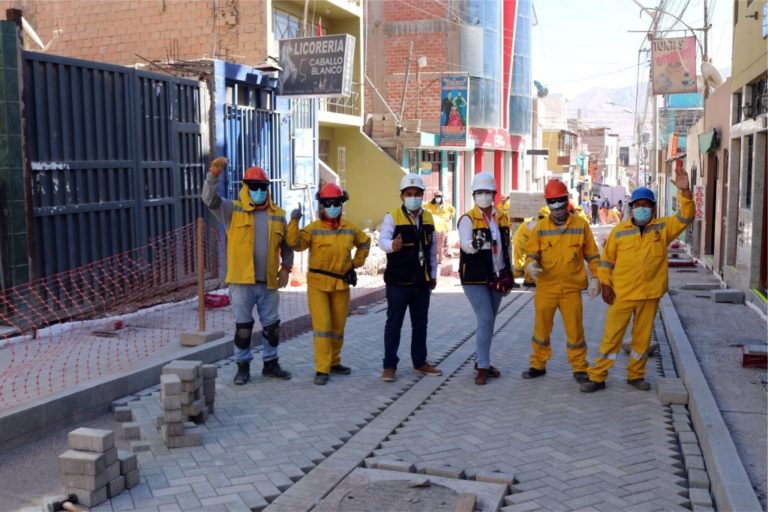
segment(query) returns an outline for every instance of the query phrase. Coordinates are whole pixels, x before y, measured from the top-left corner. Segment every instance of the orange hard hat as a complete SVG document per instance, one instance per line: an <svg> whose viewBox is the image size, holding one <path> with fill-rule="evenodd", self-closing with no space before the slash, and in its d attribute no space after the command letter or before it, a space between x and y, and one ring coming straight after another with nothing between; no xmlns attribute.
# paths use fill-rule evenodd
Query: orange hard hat
<svg viewBox="0 0 768 512"><path fill-rule="evenodd" d="M253 181L254 182L269 182L269 178L263 168L257 166L253 166L246 170L243 176L243 182Z"/></svg>
<svg viewBox="0 0 768 512"><path fill-rule="evenodd" d="M547 183L544 190L544 195L545 199L551 199L563 197L568 197L568 190L566 186L562 181L555 179L550 179Z"/></svg>
<svg viewBox="0 0 768 512"><path fill-rule="evenodd" d="M322 187L322 188L316 195L316 200L329 199L339 199L345 202L349 199L348 193L335 183L329 183Z"/></svg>

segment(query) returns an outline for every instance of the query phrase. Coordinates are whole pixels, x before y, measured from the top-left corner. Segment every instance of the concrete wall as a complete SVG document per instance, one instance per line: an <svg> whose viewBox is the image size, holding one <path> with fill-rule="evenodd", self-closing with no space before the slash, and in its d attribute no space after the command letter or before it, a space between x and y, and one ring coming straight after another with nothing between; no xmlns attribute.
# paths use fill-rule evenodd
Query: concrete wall
<svg viewBox="0 0 768 512"><path fill-rule="evenodd" d="M745 0L733 0L734 15L731 86L734 93L765 71L768 60L768 45L761 35L761 29L763 21L763 10L768 0L754 0L748 8ZM747 18L747 14L751 15L757 11L757 19Z"/></svg>
<svg viewBox="0 0 768 512"><path fill-rule="evenodd" d="M46 53L125 65L145 62L135 54L151 60L214 58L252 65L267 58L265 31L269 2L261 1L231 0L159 1L137 0L86 1L82 0L0 0L2 9L13 7L20 9L45 44L53 39L55 30L61 31ZM25 35L25 48L40 51L38 47Z"/></svg>
<svg viewBox="0 0 768 512"><path fill-rule="evenodd" d="M708 222L714 222L714 235L711 265L714 272L720 274L724 259L724 253L725 219L727 186L728 144L729 138L731 97L730 92L730 78L705 101L705 131L717 129L720 139L720 143L714 153L716 160L707 159L704 170L708 202L707 206L710 207L709 198L712 197L713 216L707 215L703 228L705 232L710 232Z"/></svg>

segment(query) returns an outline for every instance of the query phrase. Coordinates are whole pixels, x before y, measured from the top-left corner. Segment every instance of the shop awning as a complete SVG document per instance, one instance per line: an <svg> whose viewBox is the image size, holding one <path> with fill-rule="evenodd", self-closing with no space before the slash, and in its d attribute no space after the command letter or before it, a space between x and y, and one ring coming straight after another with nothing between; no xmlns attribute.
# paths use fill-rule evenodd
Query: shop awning
<svg viewBox="0 0 768 512"><path fill-rule="evenodd" d="M698 135L698 144L700 153L707 153L716 149L718 145L718 137L717 133L715 129L702 133Z"/></svg>

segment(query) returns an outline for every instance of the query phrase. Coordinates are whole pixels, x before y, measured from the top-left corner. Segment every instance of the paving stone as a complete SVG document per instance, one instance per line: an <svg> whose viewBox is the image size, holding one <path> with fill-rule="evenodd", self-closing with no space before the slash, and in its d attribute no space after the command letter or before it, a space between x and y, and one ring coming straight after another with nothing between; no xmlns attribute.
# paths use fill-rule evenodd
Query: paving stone
<svg viewBox="0 0 768 512"><path fill-rule="evenodd" d="M414 464L408 462L391 460L376 460L374 468L377 469L405 472L414 472L415 468Z"/></svg>
<svg viewBox="0 0 768 512"><path fill-rule="evenodd" d="M211 379L215 379L218 375L218 366L214 364L202 364L202 377L207 380Z"/></svg>
<svg viewBox="0 0 768 512"><path fill-rule="evenodd" d="M134 469L136 470L129 471L123 474L125 478L125 489L132 489L140 484L141 479L140 476L140 469Z"/></svg>
<svg viewBox="0 0 768 512"><path fill-rule="evenodd" d="M687 469L698 469L705 470L705 465L704 460L702 456L690 455L683 455L683 460L684 464Z"/></svg>
<svg viewBox="0 0 768 512"><path fill-rule="evenodd" d="M107 500L107 489L106 486L96 490L87 490L70 487L65 487L65 495L74 494L78 497L79 504L90 508L98 505Z"/></svg>
<svg viewBox="0 0 768 512"><path fill-rule="evenodd" d="M179 395L182 391L181 380L177 374L164 374L160 376L160 384L161 396L170 396Z"/></svg>
<svg viewBox="0 0 768 512"><path fill-rule="evenodd" d="M688 403L688 393L682 379L658 378L656 382L656 387L657 395L662 403L671 404L682 404L684 405Z"/></svg>
<svg viewBox="0 0 768 512"><path fill-rule="evenodd" d="M140 439L141 435L140 424L137 422L126 422L122 424L122 433L123 439L129 440L134 439Z"/></svg>
<svg viewBox="0 0 768 512"><path fill-rule="evenodd" d="M694 488L709 489L710 485L710 480L707 474L707 472L701 469L688 469L687 475L688 477L688 483L689 487Z"/></svg>
<svg viewBox="0 0 768 512"><path fill-rule="evenodd" d="M697 435L693 432L678 432L678 438L681 444L698 444L698 439Z"/></svg>
<svg viewBox="0 0 768 512"><path fill-rule="evenodd" d="M745 296L743 291L736 289L721 289L717 290L712 290L710 293L711 300L717 303L729 303L740 304L744 303L744 298Z"/></svg>
<svg viewBox="0 0 768 512"><path fill-rule="evenodd" d="M118 450L117 454L120 465L120 474L123 475L138 468L138 460L136 454L121 450Z"/></svg>
<svg viewBox="0 0 768 512"><path fill-rule="evenodd" d="M86 451L99 453L103 453L114 447L114 433L110 430L81 427L68 433L68 444L70 449Z"/></svg>
<svg viewBox="0 0 768 512"><path fill-rule="evenodd" d="M125 477L121 475L111 481L107 485L107 494L110 499L116 497L125 490Z"/></svg>
<svg viewBox="0 0 768 512"><path fill-rule="evenodd" d="M71 450L67 450L58 457L59 468L62 474L75 475L83 475L94 476L102 472L106 469L106 456L102 453L90 452Z"/></svg>
<svg viewBox="0 0 768 512"><path fill-rule="evenodd" d="M141 452L150 451L151 447L151 443L144 441L131 441L130 445L132 452L136 453Z"/></svg>
<svg viewBox="0 0 768 512"><path fill-rule="evenodd" d="M118 406L120 407L115 407L113 412L115 420L119 422L133 421L134 420L132 408L128 406Z"/></svg>
<svg viewBox="0 0 768 512"><path fill-rule="evenodd" d="M69 474L62 472L60 476L62 482L65 486L72 487L89 491L94 491L106 486L109 482L120 476L119 463L117 462L95 475Z"/></svg>
<svg viewBox="0 0 768 512"><path fill-rule="evenodd" d="M201 370L202 364L200 361L180 360L174 360L163 367L162 374L174 374L178 376L181 381L189 381L197 378Z"/></svg>
<svg viewBox="0 0 768 512"><path fill-rule="evenodd" d="M689 498L692 505L698 506L711 507L712 505L712 500L709 491L704 489L693 488L689 490Z"/></svg>
<svg viewBox="0 0 768 512"><path fill-rule="evenodd" d="M427 464L419 464L415 466L418 473L429 475L450 478L461 479L465 477L465 474L463 469L442 465L435 466Z"/></svg>

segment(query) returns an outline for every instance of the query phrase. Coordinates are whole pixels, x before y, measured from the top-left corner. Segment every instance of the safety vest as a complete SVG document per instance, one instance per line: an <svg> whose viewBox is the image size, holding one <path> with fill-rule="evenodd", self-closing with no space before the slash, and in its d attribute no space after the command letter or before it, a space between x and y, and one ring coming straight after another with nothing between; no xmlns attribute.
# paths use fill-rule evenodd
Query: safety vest
<svg viewBox="0 0 768 512"><path fill-rule="evenodd" d="M487 283L493 280L494 276L493 260L492 255L493 248L481 249L475 254L469 254L461 250L459 271L462 284L480 284ZM496 210L496 220L500 231L502 255L505 269L511 270L510 257L510 233L509 218L505 212ZM476 206L464 215L472 221L472 239L482 234L485 240L492 240L491 231L483 217L482 211Z"/></svg>
<svg viewBox="0 0 768 512"><path fill-rule="evenodd" d="M232 202L232 215L227 235L227 265L226 284L252 284L256 282L254 265L255 223L255 207L251 204L247 187L243 186L239 195L240 199ZM271 289L278 289L277 279L280 256L280 246L285 236L286 230L285 211L278 207L268 198L267 212L268 218L268 245L266 271L267 287Z"/></svg>
<svg viewBox="0 0 768 512"><path fill-rule="evenodd" d="M390 213L395 226L393 237L401 236L403 244L401 251L387 253L387 264L384 276L385 283L389 285L406 286L426 286L431 277L431 248L434 241L435 226L433 217L430 212L423 209L420 215L421 228L419 229L413 219L405 210L404 205Z"/></svg>

